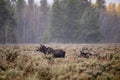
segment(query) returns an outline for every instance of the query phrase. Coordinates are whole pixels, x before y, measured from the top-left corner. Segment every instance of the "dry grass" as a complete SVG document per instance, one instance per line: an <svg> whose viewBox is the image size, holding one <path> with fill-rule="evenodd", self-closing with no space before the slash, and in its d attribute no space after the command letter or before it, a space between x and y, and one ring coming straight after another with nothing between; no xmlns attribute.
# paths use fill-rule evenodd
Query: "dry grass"
<svg viewBox="0 0 120 80"><path fill-rule="evenodd" d="M26 44L22 45L0 45L0 80L119 80L120 78L120 44L44 44L47 46L57 49L62 49L66 51L66 55L65 58L54 58L50 55L45 56L45 55L40 52L37 52L36 50L39 45L37 44ZM87 59L82 57L78 57L82 48L86 48L88 49L87 51L93 54L98 54L98 57L92 56Z"/></svg>

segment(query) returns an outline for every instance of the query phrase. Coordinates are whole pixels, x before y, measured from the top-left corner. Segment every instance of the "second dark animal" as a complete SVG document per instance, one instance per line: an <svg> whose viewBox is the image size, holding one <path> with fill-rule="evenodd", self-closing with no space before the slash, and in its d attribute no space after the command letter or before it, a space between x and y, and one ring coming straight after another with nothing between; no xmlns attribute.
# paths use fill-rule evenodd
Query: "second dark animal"
<svg viewBox="0 0 120 80"><path fill-rule="evenodd" d="M90 53L86 53L82 51L80 51L80 56L85 58L89 58L89 56L93 55Z"/></svg>

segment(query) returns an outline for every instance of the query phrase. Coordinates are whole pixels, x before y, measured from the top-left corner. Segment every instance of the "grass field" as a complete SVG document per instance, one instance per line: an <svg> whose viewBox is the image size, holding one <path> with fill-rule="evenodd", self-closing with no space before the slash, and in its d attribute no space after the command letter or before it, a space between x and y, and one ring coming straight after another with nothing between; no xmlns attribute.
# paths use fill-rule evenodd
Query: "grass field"
<svg viewBox="0 0 120 80"><path fill-rule="evenodd" d="M120 44L45 44L47 47L51 47L55 49L61 49L65 50L66 54L65 58L53 58L52 55L46 55L46 56L42 53L41 52L37 52L36 49L40 46L37 44L15 44L13 45L0 45L0 80L120 80ZM98 56L90 56L89 58L79 57L78 57L80 54L80 50L84 49L82 48L86 48L86 52L87 51L93 54L98 54Z"/></svg>

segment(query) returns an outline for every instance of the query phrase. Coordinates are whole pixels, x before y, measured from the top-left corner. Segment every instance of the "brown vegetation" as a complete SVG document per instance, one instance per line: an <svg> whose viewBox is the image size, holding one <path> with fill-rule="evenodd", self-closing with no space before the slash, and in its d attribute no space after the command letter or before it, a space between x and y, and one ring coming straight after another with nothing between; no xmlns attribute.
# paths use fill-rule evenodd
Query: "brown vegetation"
<svg viewBox="0 0 120 80"><path fill-rule="evenodd" d="M118 44L75 44L47 44L45 45L56 49L62 49L66 51L66 57L64 58L54 58L50 55L39 54L41 53L36 51L36 47L39 47L39 45L34 45L30 44L28 45L6 45L8 46L2 45L0 47L0 80L119 80L120 78L120 45ZM80 53L80 52L84 47L87 48L86 51L83 52L87 53L88 52L92 54L92 55L96 55L97 53L97 56L89 56L89 58L79 57Z"/></svg>

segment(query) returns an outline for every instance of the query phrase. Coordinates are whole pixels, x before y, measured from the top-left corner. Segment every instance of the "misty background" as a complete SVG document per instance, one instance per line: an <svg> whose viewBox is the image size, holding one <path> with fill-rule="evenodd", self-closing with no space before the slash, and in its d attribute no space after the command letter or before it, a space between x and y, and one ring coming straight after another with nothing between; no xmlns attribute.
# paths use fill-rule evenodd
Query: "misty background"
<svg viewBox="0 0 120 80"><path fill-rule="evenodd" d="M40 0L0 0L0 43L6 44L9 43L51 43L49 42L58 43L119 43L120 41L120 1L118 0L90 0Z"/></svg>

